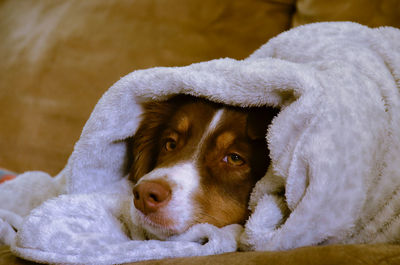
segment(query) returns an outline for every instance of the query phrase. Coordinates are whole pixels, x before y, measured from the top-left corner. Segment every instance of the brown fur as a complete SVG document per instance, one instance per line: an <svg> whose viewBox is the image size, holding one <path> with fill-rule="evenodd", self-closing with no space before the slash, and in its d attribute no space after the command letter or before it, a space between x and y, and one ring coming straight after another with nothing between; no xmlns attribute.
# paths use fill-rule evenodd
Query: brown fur
<svg viewBox="0 0 400 265"><path fill-rule="evenodd" d="M200 150L197 150L199 142L216 111L223 106L208 101L187 96L178 96L168 101L145 104L143 120L133 140L133 151L134 161L131 171L131 181L136 182L145 174L156 168L167 167L182 161L190 159L196 154L196 164L200 174L201 182L201 188L193 195L196 211L194 218L194 223L210 223L220 227L234 223L243 223L248 216L247 205L250 193L255 184L266 172L269 162L268 151L265 136L268 125L277 112L270 108L241 108L227 107L221 120L213 132L207 136ZM236 162L235 157L228 157L232 154L238 154L243 160Z"/></svg>

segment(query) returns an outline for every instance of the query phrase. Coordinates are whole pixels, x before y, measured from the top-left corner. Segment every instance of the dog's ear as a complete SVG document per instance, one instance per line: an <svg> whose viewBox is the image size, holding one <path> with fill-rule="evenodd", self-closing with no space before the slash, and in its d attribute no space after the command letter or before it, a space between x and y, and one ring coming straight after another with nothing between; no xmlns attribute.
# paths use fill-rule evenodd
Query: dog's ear
<svg viewBox="0 0 400 265"><path fill-rule="evenodd" d="M251 108L247 119L247 128L246 126L247 134L251 140L264 140L269 125L272 121L273 118L279 113L279 109L274 108L270 107L260 107L256 108Z"/></svg>
<svg viewBox="0 0 400 265"><path fill-rule="evenodd" d="M131 147L132 157L132 164L130 172L130 180L135 183L144 175L149 172L154 168L158 155L159 141L160 135L163 129L166 114L169 113L169 105L165 102L153 102L149 103L146 103L142 105L144 111L142 115L142 120L133 138Z"/></svg>

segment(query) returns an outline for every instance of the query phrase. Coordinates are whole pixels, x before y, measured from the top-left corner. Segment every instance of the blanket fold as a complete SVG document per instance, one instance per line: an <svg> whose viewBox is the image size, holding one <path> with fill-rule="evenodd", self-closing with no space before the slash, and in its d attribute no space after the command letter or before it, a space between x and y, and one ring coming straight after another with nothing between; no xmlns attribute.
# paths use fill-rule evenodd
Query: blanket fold
<svg viewBox="0 0 400 265"><path fill-rule="evenodd" d="M140 234L132 221L133 204L131 196L118 194L91 193L85 194L63 195L55 199L49 200L39 207L33 210L25 220L24 224L19 230L12 248L13 252L28 259L45 261L49 263L94 264L108 264L130 262L144 260L192 255L206 255L237 250L237 241L242 229L240 225L227 226L221 229L205 224L194 226L182 235L172 237L167 241L149 240L143 241L144 237Z"/></svg>
<svg viewBox="0 0 400 265"><path fill-rule="evenodd" d="M336 243L356 243L397 242L400 238L400 197L400 30L388 27L373 29L350 22L312 24L295 28L272 39L245 60L221 59L180 67L162 67L132 72L114 84L99 101L87 122L64 170L54 180L42 173L26 173L24 178L19 177L0 186L0 238L4 242L12 245L12 249L18 256L40 262L109 264L170 257L217 254L236 250L239 246L244 250L282 250L309 245ZM129 166L127 139L133 136L140 122L143 102L167 100L176 94L187 94L234 106L273 106L282 109L273 121L266 136L270 150L271 164L266 175L255 185L249 204L251 215L244 228L235 225L219 228L206 224L195 225L183 234L164 241L146 240L140 228L135 226L135 209L132 205L131 185L126 178ZM41 187L19 197L11 195L32 185L29 175L41 174ZM22 218L14 222L17 233L10 231L12 213ZM14 202L11 206L4 204L5 198ZM35 197L38 203L26 204Z"/></svg>

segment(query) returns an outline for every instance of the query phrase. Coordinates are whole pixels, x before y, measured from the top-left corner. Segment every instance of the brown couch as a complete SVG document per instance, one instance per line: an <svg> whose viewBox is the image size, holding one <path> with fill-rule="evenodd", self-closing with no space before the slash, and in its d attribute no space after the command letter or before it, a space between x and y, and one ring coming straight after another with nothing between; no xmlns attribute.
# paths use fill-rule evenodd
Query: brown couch
<svg viewBox="0 0 400 265"><path fill-rule="evenodd" d="M386 25L400 27L400 1L394 0L263 0L168 0L138 0L134 1L82 0L2 0L0 4L0 127L0 166L19 172L31 170L42 170L54 175L64 167L82 128L95 104L104 91L122 76L136 69L158 66L178 66L223 57L244 58L270 38L283 31L298 25L319 21L351 20L370 26ZM155 264L218 264L260 264L264 263L283 264L293 263L304 264L399 264L400 247L386 245L364 246L347 246L311 247L284 252L237 253L215 256L165 260ZM19 264L26 264L11 255L6 248L1 248L0 262Z"/></svg>

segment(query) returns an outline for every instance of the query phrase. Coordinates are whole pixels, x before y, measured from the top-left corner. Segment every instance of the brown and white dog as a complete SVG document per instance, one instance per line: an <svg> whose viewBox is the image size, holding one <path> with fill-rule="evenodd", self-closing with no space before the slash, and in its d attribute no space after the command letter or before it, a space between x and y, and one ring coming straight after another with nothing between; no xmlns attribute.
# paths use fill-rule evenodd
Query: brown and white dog
<svg viewBox="0 0 400 265"><path fill-rule="evenodd" d="M133 139L133 164L129 178L135 183L133 190L135 207L139 210L139 223L151 236L162 239L183 232L193 225L199 223L209 223L219 227L235 223L243 224L248 217L248 202L251 191L255 184L266 172L269 162L269 154L265 137L267 128L277 111L271 108L241 108L231 107L188 96L177 96L167 101L144 104L143 119Z"/></svg>

